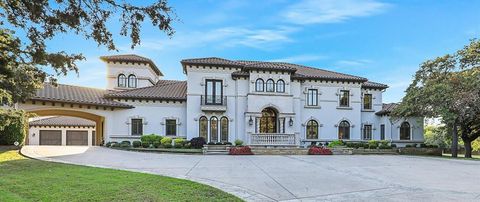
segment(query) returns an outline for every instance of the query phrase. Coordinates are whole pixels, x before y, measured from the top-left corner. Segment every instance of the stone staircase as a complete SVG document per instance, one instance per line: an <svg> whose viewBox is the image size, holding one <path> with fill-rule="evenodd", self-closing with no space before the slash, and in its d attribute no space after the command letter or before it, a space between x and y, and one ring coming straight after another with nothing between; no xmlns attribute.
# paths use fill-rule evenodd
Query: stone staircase
<svg viewBox="0 0 480 202"><path fill-rule="evenodd" d="M232 145L204 145L203 150L203 154L206 155L227 155L229 154L229 150L231 146Z"/></svg>

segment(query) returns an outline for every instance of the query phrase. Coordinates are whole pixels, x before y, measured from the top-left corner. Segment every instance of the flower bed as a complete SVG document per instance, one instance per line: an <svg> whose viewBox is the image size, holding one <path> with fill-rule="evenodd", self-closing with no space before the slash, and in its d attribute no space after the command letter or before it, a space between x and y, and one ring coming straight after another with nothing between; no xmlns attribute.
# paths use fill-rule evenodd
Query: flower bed
<svg viewBox="0 0 480 202"><path fill-rule="evenodd" d="M229 150L229 155L253 155L253 152L252 152L250 147L246 146L239 146L237 147L231 147Z"/></svg>
<svg viewBox="0 0 480 202"><path fill-rule="evenodd" d="M310 155L332 155L332 151L330 149L322 147L314 146L313 146L309 148L308 153Z"/></svg>

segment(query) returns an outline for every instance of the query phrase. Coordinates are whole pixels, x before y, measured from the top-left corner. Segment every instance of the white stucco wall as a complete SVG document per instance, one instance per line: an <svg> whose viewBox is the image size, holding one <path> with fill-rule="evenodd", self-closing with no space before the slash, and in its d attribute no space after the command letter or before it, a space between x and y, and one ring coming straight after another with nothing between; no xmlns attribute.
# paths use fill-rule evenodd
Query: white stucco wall
<svg viewBox="0 0 480 202"><path fill-rule="evenodd" d="M123 74L128 78L129 75L135 75L137 79L137 88L145 87L154 85L161 77L156 74L148 64L132 63L107 62L107 89L115 89L120 90L129 89L127 84L127 88L118 88L118 75Z"/></svg>

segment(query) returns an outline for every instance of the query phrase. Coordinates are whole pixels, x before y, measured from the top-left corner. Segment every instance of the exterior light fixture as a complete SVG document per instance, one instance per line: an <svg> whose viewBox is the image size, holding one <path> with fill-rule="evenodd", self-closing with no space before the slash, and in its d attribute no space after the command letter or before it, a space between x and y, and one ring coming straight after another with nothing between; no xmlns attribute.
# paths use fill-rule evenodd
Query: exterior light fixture
<svg viewBox="0 0 480 202"><path fill-rule="evenodd" d="M253 125L253 120L251 116L250 115L249 124L249 125Z"/></svg>
<svg viewBox="0 0 480 202"><path fill-rule="evenodd" d="M292 126L293 126L293 120L290 116L289 125Z"/></svg>

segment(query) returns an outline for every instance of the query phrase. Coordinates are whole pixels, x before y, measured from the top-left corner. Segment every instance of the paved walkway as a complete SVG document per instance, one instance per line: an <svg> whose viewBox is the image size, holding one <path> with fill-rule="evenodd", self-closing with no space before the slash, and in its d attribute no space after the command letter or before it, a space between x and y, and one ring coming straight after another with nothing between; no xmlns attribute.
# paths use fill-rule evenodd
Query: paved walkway
<svg viewBox="0 0 480 202"><path fill-rule="evenodd" d="M378 155L331 156L214 156L146 153L122 151L99 147L66 147L44 146L26 146L21 150L24 155L43 160L82 165L111 168L157 174L192 180L213 186L238 196L248 201L390 201L480 201L480 161L452 160L438 158Z"/></svg>

